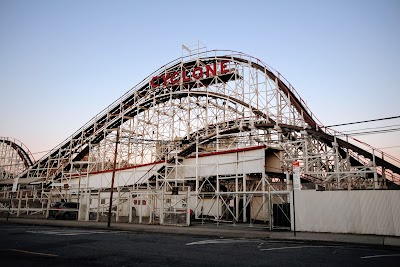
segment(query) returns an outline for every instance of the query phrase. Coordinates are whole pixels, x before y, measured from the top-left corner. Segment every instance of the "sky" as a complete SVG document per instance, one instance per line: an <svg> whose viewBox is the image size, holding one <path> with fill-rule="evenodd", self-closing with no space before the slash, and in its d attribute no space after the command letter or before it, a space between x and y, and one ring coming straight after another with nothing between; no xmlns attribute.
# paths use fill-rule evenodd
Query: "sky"
<svg viewBox="0 0 400 267"><path fill-rule="evenodd" d="M337 0L293 1L246 0L160 1L150 0L144 1L58 0L0 0L0 136L16 138L26 145L38 160L41 151L50 150L68 137L98 113L160 67L182 55L181 45L199 40L210 49L223 49L239 51L258 58L280 72L293 85L315 115L325 125L329 125L391 117L400 115L400 0ZM400 130L390 133L357 136L358 139L400 158ZM340 131L370 128L387 125L400 125L400 118L373 123L336 127Z"/></svg>

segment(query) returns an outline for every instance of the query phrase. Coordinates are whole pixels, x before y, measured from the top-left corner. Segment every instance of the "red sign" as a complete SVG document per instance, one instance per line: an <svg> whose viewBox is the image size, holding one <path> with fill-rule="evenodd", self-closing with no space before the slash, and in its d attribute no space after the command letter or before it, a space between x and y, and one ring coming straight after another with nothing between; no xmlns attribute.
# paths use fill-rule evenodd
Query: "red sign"
<svg viewBox="0 0 400 267"><path fill-rule="evenodd" d="M294 161L292 164L293 167L299 167L300 166L300 162L298 161Z"/></svg>
<svg viewBox="0 0 400 267"><path fill-rule="evenodd" d="M224 60L222 61L208 64L204 67L195 67L190 71L183 70L179 72L174 72L159 76L155 76L150 80L150 84L152 88L157 87L161 85L167 86L168 85L173 85L179 83L180 81L183 83L197 80L205 78L212 76L218 76L218 66L219 68L219 74L225 74L229 72L227 65L230 61Z"/></svg>

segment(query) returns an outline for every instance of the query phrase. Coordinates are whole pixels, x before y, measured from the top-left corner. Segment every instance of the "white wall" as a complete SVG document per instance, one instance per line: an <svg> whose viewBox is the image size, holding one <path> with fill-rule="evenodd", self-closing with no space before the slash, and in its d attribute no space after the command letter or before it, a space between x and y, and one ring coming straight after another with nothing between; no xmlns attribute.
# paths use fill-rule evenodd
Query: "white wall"
<svg viewBox="0 0 400 267"><path fill-rule="evenodd" d="M127 186L135 184L138 180L145 181L154 174L156 174L158 170L163 164L159 163L158 164L142 166L135 168L120 170L116 171L114 182L114 187L123 186ZM90 174L89 177L81 177L81 188L107 188L111 186L112 176L112 171ZM72 184L75 189L79 183L79 178L77 177L70 180L70 187Z"/></svg>
<svg viewBox="0 0 400 267"><path fill-rule="evenodd" d="M322 232L345 233L385 235L400 236L400 191L378 190L372 191L368 190L358 191L319 191L306 190L295 192L295 211L296 217L295 221L296 227L296 231ZM293 207L291 208L292 216L293 219ZM293 220L292 221L292 231L293 229Z"/></svg>
<svg viewBox="0 0 400 267"><path fill-rule="evenodd" d="M260 149L245 151L235 152L224 154L211 155L203 157L199 157L197 160L198 166L197 172L198 176L207 177L205 176L228 175L233 175L237 173L241 174L252 173L260 173L264 172L265 157L264 154L265 148L260 148ZM187 158L172 171L168 177L168 178L181 177L196 177L196 158ZM177 174L175 170L179 171Z"/></svg>

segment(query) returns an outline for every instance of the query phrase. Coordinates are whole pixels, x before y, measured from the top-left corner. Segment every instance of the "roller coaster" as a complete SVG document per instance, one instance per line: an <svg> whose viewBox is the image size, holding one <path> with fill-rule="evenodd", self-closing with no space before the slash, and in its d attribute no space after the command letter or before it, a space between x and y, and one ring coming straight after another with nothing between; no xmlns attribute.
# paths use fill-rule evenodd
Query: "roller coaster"
<svg viewBox="0 0 400 267"><path fill-rule="evenodd" d="M187 186L197 199L203 198L206 192L210 198L219 198L220 194L234 193L242 209L249 201L244 196L250 192L264 194L273 191L290 192L294 161L300 166L300 177L304 188L310 187L322 190L397 189L400 182L400 160L353 138L323 126L290 83L278 72L259 59L240 52L225 50L199 51L170 62L157 70L114 102L41 158L36 161L25 147L7 138L0 139L2 186L21 184L28 179L41 182L42 189L58 184L75 184L83 177L89 178L102 173L144 170L142 174L132 174L133 179L118 183L120 187L128 187L132 190L163 190L170 191L174 188ZM245 163L245 159L239 161L239 154L246 158L245 151L261 150L254 172L238 168ZM224 169L223 164L231 166L230 170L216 171L203 175L217 157L222 155L237 155L230 163L221 163L219 168ZM108 177L109 184L93 186L99 191L112 186ZM208 158L210 162L200 165L200 158ZM234 217L238 220L238 212L233 212ZM11 170L9 166L19 166Z"/></svg>
<svg viewBox="0 0 400 267"><path fill-rule="evenodd" d="M0 171L0 179L12 179L33 165L33 157L31 153L27 147L20 141L12 138L0 138L0 149L1 153L0 160L1 158Z"/></svg>

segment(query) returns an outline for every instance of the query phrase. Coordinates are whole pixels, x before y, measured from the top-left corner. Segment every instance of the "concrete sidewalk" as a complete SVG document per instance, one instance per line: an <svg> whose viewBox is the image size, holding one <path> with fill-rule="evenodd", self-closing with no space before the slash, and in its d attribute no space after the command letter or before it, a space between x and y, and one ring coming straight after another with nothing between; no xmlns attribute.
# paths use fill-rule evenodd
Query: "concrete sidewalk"
<svg viewBox="0 0 400 267"><path fill-rule="evenodd" d="M371 235L349 234L320 233L310 232L297 232L295 237L294 232L286 231L269 231L268 229L257 227L249 227L249 225L242 225L208 224L194 223L189 227L170 226L121 223L112 222L110 228L107 227L107 222L99 222L91 221L87 222L71 220L53 220L26 218L9 218L9 221L5 218L0 218L0 223L4 225L8 223L15 223L31 225L41 225L65 227L74 227L98 229L107 229L129 231L140 233L151 233L176 234L198 236L218 238L238 238L257 239L284 240L312 242L327 242L356 244L378 246L391 246L400 247L400 237L382 236Z"/></svg>

